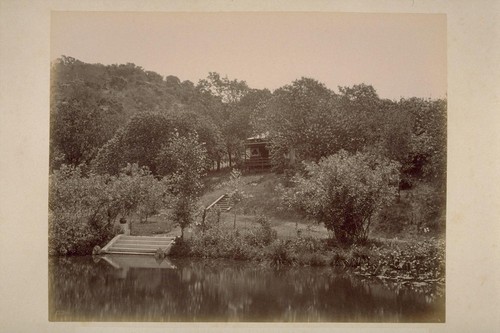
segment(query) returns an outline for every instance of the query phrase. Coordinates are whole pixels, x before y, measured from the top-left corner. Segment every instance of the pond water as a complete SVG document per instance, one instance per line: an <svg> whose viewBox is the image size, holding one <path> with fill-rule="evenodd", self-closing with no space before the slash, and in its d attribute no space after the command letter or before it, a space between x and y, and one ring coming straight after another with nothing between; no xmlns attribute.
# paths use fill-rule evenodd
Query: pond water
<svg viewBox="0 0 500 333"><path fill-rule="evenodd" d="M384 284L377 280L367 280L329 268L315 268L311 267L275 269L256 264L222 260L182 260L166 259L160 262L151 257L145 261L143 257L118 257L99 258L85 257L53 258L49 259L49 320L54 321L192 321L300 322L444 322L444 296L432 296L419 293L405 287Z"/></svg>

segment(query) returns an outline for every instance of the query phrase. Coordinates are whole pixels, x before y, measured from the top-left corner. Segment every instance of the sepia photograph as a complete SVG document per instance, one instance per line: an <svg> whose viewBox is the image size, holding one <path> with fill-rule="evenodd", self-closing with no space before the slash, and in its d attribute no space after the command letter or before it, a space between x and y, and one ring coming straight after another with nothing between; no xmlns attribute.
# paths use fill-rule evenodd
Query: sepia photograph
<svg viewBox="0 0 500 333"><path fill-rule="evenodd" d="M383 0L289 0L285 1L245 0L150 0L136 1L0 0L0 332L103 332L298 332L401 332L405 333L494 332L500 325L499 251L500 151L500 61L500 2L493 0Z"/></svg>
<svg viewBox="0 0 500 333"><path fill-rule="evenodd" d="M277 12L230 12L196 13L53 11L50 18L50 115L48 221L48 319L52 322L265 322L445 323L447 138L447 19L446 14Z"/></svg>

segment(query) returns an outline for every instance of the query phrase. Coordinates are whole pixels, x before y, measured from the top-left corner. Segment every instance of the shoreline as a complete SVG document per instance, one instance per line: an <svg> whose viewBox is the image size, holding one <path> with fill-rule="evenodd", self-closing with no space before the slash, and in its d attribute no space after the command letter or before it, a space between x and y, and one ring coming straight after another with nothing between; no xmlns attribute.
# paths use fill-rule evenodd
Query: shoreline
<svg viewBox="0 0 500 333"><path fill-rule="evenodd" d="M204 253L200 252L188 240L181 243L176 243L168 257L172 258L213 259L225 259L257 263L278 269L292 267L330 267L343 270L361 278L374 279L401 285L412 285L427 294L434 294L439 290L443 294L446 280L445 271L445 244L444 237L439 239L432 238L419 241L399 240L398 242L373 239L369 240L366 245L357 245L347 248L343 248L336 245L330 245L326 248L306 251L302 248L297 248L297 242L310 242L306 245L332 242L328 239L298 238L286 241L278 239L266 246L259 248L260 254L245 253L241 251L212 253L208 251Z"/></svg>

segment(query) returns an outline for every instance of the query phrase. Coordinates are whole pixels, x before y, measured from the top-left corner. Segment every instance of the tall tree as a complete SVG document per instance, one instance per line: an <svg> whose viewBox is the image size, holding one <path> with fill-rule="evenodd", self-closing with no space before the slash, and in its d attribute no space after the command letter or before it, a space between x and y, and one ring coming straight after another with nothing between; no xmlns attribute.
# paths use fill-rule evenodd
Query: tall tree
<svg viewBox="0 0 500 333"><path fill-rule="evenodd" d="M101 172L107 172L115 174L128 163L132 164L136 163L141 167L146 166L153 174L157 174L157 167L155 159L163 144L167 142L170 137L174 132L174 123L172 119L163 114L149 112L145 112L134 115L122 130L116 132L115 136L100 149L97 157L93 164L96 171Z"/></svg>
<svg viewBox="0 0 500 333"><path fill-rule="evenodd" d="M67 89L59 100L52 100L51 117L51 168L57 168L61 163L74 165L87 164L95 157L99 148L112 137L119 125L124 110L119 103L82 83L73 83L71 89Z"/></svg>
<svg viewBox="0 0 500 333"><path fill-rule="evenodd" d="M298 155L303 159L319 160L323 156L330 154L340 149L336 119L338 111L335 105L335 94L316 80L308 78L302 78L290 84L276 90L271 98L258 108L257 115L265 125L264 129L270 134L271 144L271 153L275 164L280 165L284 153L291 148L295 149Z"/></svg>
<svg viewBox="0 0 500 333"><path fill-rule="evenodd" d="M181 228L182 238L184 235L184 229L194 221L197 209L197 203L200 192L203 185L201 179L205 172L206 168L206 150L203 144L200 144L196 133L191 133L185 136L181 136L177 133L172 137L167 144L163 146L157 158L158 168L159 173L163 175L169 175L172 191L175 197L172 214L172 218Z"/></svg>
<svg viewBox="0 0 500 333"><path fill-rule="evenodd" d="M220 129L224 141L230 167L233 163L233 159L236 155L242 142L250 133L250 114L246 108L241 107L240 102L245 95L247 95L250 89L244 81L230 80L226 77L222 77L217 73L211 72L206 79L200 80L197 86L198 91L205 96L205 104L207 106L207 111Z"/></svg>
<svg viewBox="0 0 500 333"><path fill-rule="evenodd" d="M344 149L352 151L361 151L365 146L369 146L374 144L380 140L382 120L381 108L382 102L373 86L362 83L351 87L339 87L339 93L337 97L338 108L340 109L342 114L339 120L342 122L342 137L343 139L341 144Z"/></svg>
<svg viewBox="0 0 500 333"><path fill-rule="evenodd" d="M397 106L400 112L407 115L410 123L410 133L406 136L409 140L405 158L406 158L404 171L418 178L426 178L443 183L445 179L446 167L446 140L447 136L446 125L446 100L426 100L419 98L401 99Z"/></svg>
<svg viewBox="0 0 500 333"><path fill-rule="evenodd" d="M128 163L136 163L141 166L146 166L154 175L165 174L164 168L160 171L158 163L158 155L163 146L175 135L185 136L191 133L197 133L197 138L208 153L208 158L215 160L222 152L222 141L218 130L210 119L187 110L176 110L175 112L157 113L148 112L136 114L123 129L117 131L114 137L101 147L93 164L95 172L115 174Z"/></svg>

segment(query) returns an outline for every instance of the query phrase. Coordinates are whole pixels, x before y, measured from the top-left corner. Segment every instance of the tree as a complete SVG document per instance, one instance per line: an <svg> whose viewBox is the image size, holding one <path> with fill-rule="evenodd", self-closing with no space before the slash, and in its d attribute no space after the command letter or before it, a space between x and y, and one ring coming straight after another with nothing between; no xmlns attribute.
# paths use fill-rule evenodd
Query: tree
<svg viewBox="0 0 500 333"><path fill-rule="evenodd" d="M388 112L388 119L385 123L384 143L389 157L398 161L402 164L402 171L405 177L410 177L415 179L431 181L440 186L444 184L446 179L446 100L426 100L419 98L401 99L401 100L393 105L392 109Z"/></svg>
<svg viewBox="0 0 500 333"><path fill-rule="evenodd" d="M126 161L130 163L137 163L141 166L147 166L155 175L157 172L157 167L155 161L157 155L162 146L170 137L174 132L174 127L172 119L160 113L146 112L148 113L140 113L132 117L125 128L123 136L123 141L125 149Z"/></svg>
<svg viewBox="0 0 500 333"><path fill-rule="evenodd" d="M336 99L337 106L341 113L337 120L341 124L339 132L341 137L340 144L343 149L354 152L359 151L366 147L374 144L380 141L382 128L386 123L387 118L384 118L384 114L387 110L382 108L382 105L390 108L391 104L385 104L380 100L376 91L373 86L362 83L351 87L339 87L339 93Z"/></svg>
<svg viewBox="0 0 500 333"><path fill-rule="evenodd" d="M102 173L106 172L111 174L115 174L129 163L132 164L136 163L141 167L146 166L153 174L157 174L156 158L163 144L165 144L173 134L175 130L174 118L168 115L152 112L145 112L134 115L123 129L116 132L113 138L101 147L93 164L95 171Z"/></svg>
<svg viewBox="0 0 500 333"><path fill-rule="evenodd" d="M158 169L158 156L163 146L165 146L174 135L186 136L193 132L197 132L197 138L207 151L207 156L215 161L222 152L222 141L220 133L217 128L210 119L183 108L161 113L154 112L140 113L132 117L129 122L124 128L117 131L114 137L102 146L92 164L95 171L101 173L117 174L127 163L136 163L141 166L146 166L155 175L167 176L168 164L163 163L162 170ZM210 161L206 159L206 169ZM171 173L175 170L170 168Z"/></svg>
<svg viewBox="0 0 500 333"><path fill-rule="evenodd" d="M225 145L230 167L233 165L233 159L237 154L242 140L248 137L251 132L250 125L250 114L247 108L242 107L241 101L249 92L250 90L245 81L230 80L226 77L221 78L219 74L214 72L210 72L207 78L199 81L197 88L201 95L204 95L205 105L208 106L207 110L214 121L220 129Z"/></svg>
<svg viewBox="0 0 500 333"><path fill-rule="evenodd" d="M49 253L62 255L69 254L88 254L93 246L110 239L113 235L112 224L116 210L110 207L109 192L105 184L106 179L101 176L83 177L81 167L68 166L63 164L59 170L54 171L49 180Z"/></svg>
<svg viewBox="0 0 500 333"><path fill-rule="evenodd" d="M123 141L124 135L124 129L119 129L111 139L100 148L95 158L91 163L91 167L92 171L98 174L102 174L117 175L123 167L125 167L127 163L126 158L126 149L125 145Z"/></svg>
<svg viewBox="0 0 500 333"><path fill-rule="evenodd" d="M349 245L367 238L371 221L375 213L391 202L397 193L397 187L399 180L399 167L398 163L377 155L359 152L352 154L342 150L338 153L322 159L319 163L308 163L305 168L305 175L294 176L293 182L295 186L284 191L283 200L289 207L298 209L306 215L324 224L326 228L333 231L338 241L343 244Z"/></svg>
<svg viewBox="0 0 500 333"><path fill-rule="evenodd" d="M62 164L89 164L96 156L98 151L106 142L112 138L117 130L125 125L130 118L139 113L166 113L171 111L175 108L182 108L195 102L196 90L192 82L188 81L182 82L174 76L168 76L164 81L162 76L154 72L145 70L139 66L131 63L105 66L101 64L87 64L71 57L62 56L51 64L51 135L50 156L51 170L56 169ZM126 164L120 163L118 167L113 168L115 173ZM131 163L140 161L130 159ZM120 140L115 139L115 144Z"/></svg>
<svg viewBox="0 0 500 333"><path fill-rule="evenodd" d="M184 229L194 221L197 209L197 200L203 185L201 179L206 169L206 150L203 145L198 142L198 135L195 133L191 133L185 136L181 136L177 133L169 140L168 144L163 146L157 158L159 175L168 175L171 191L175 197L174 202L172 216L173 221L179 224L181 228L181 234L184 238Z"/></svg>
<svg viewBox="0 0 500 333"><path fill-rule="evenodd" d="M223 103L230 104L235 104L240 101L241 98L246 95L249 89L245 81L230 80L226 77L221 77L219 73L214 72L210 72L207 78L199 81L197 88L203 93L207 93L220 99Z"/></svg>
<svg viewBox="0 0 500 333"><path fill-rule="evenodd" d="M119 125L123 112L121 105L114 100L104 96L99 92L83 84L74 83L71 89L65 92L65 96L56 101L52 101L53 105L51 115L51 164L54 169L58 167L55 159L57 155L61 155L61 163L76 165L89 163L95 156L99 148L112 137Z"/></svg>
<svg viewBox="0 0 500 333"><path fill-rule="evenodd" d="M170 199L168 183L165 179L156 179L147 167L140 167L136 164L128 164L123 168L110 186L112 185L112 190L115 194L115 200L119 201L118 207L122 216L127 217L134 213L139 216L140 222L147 221L148 217L159 212L161 208L165 207Z"/></svg>
<svg viewBox="0 0 500 333"><path fill-rule="evenodd" d="M242 174L240 170L236 169L231 170L229 181L224 184L229 188L230 192L229 195L231 204L233 207L243 200L245 196L245 194L242 189L243 185L243 180L241 176ZM236 209L233 209L234 214L234 218L233 227L235 230L236 226Z"/></svg>
<svg viewBox="0 0 500 333"><path fill-rule="evenodd" d="M197 132L199 143L203 145L207 152L207 168L213 164L213 162L219 161L222 157L224 153L224 142L219 128L210 117L196 112L197 111L190 107L184 107L177 110L177 112L171 114L174 118L176 128L177 128L181 136L187 135L188 133Z"/></svg>
<svg viewBox="0 0 500 333"><path fill-rule="evenodd" d="M413 171L423 177L444 183L446 170L446 100L427 101L420 101L419 107L413 109L415 120L413 134L411 138L411 156L414 168Z"/></svg>
<svg viewBox="0 0 500 333"><path fill-rule="evenodd" d="M335 94L316 80L308 78L302 78L292 83L276 90L271 98L259 106L255 116L266 126L261 129L270 133L271 153L275 167L281 167L282 157L290 148L294 148L299 156L305 160L313 160L318 161L322 156L326 156L335 152L342 148L339 144L339 132L341 128L338 118L338 110L335 105Z"/></svg>

